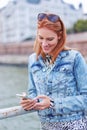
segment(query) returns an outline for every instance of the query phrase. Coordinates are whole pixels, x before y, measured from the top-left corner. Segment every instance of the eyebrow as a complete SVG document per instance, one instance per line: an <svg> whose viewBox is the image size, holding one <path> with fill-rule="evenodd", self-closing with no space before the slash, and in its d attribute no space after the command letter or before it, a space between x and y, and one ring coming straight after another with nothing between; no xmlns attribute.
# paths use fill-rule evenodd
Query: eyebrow
<svg viewBox="0 0 87 130"><path fill-rule="evenodd" d="M54 39L54 37L52 36L50 36L45 39L47 39L51 38ZM42 38L44 37L40 35L39 35L38 36Z"/></svg>

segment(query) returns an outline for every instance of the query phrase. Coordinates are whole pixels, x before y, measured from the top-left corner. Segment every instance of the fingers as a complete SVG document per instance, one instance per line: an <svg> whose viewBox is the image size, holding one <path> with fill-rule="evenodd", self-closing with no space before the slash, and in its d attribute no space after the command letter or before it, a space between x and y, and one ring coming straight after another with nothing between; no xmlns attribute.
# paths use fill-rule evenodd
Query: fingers
<svg viewBox="0 0 87 130"><path fill-rule="evenodd" d="M32 100L33 99L22 99L20 103L25 110L29 110L33 109L38 110L42 110L50 107L50 98L48 96L44 95L40 95L38 96ZM41 102L39 99L42 99ZM39 100L40 102L37 101Z"/></svg>
<svg viewBox="0 0 87 130"><path fill-rule="evenodd" d="M45 109L44 103L43 105L40 101L40 103L36 103L33 107L33 109L37 110L41 110Z"/></svg>
<svg viewBox="0 0 87 130"><path fill-rule="evenodd" d="M30 110L33 109L34 104L35 106L36 100L26 99L22 99L20 103L22 107L26 110Z"/></svg>
<svg viewBox="0 0 87 130"><path fill-rule="evenodd" d="M39 103L38 101L34 106L34 109L37 110L42 110L50 107L50 98L49 97L44 95L39 95L41 96L37 96L35 99L35 100L42 99Z"/></svg>
<svg viewBox="0 0 87 130"><path fill-rule="evenodd" d="M36 97L35 100L42 99L50 98L48 96L44 95L40 95Z"/></svg>

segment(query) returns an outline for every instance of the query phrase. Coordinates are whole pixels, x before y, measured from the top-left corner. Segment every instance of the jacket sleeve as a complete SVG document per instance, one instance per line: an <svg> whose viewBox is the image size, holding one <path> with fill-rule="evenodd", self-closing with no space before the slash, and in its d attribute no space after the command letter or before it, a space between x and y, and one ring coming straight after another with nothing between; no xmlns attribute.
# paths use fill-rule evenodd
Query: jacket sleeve
<svg viewBox="0 0 87 130"><path fill-rule="evenodd" d="M83 111L87 111L87 65L83 57L80 53L77 53L75 58L74 69L74 73L75 79L77 83L77 85L78 95L74 96L68 96L65 98L60 98L54 99L55 107L55 111L59 114L68 114L74 112Z"/></svg>
<svg viewBox="0 0 87 130"><path fill-rule="evenodd" d="M28 64L28 98L31 98L32 99L36 97L37 95L36 87L35 86L32 74L31 67L34 61L35 57L36 56L32 55L29 57Z"/></svg>

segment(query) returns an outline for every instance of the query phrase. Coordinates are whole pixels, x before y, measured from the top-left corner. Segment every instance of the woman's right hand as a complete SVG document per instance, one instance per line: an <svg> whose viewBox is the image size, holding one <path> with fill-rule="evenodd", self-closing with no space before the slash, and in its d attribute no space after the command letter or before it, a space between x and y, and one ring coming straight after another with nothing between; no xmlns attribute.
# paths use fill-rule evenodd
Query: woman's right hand
<svg viewBox="0 0 87 130"><path fill-rule="evenodd" d="M33 99L27 99L23 98L25 99L22 98L20 102L20 103L24 110L29 110L33 109L34 106L37 101Z"/></svg>

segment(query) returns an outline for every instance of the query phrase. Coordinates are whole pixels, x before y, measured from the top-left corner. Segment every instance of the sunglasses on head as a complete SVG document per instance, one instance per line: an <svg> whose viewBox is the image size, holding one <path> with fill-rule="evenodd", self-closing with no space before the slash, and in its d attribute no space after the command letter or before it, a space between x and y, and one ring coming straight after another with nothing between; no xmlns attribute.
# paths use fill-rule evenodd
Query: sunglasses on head
<svg viewBox="0 0 87 130"><path fill-rule="evenodd" d="M38 21L41 21L46 18L50 21L54 23L56 23L60 18L58 15L52 14L39 13L38 16Z"/></svg>

